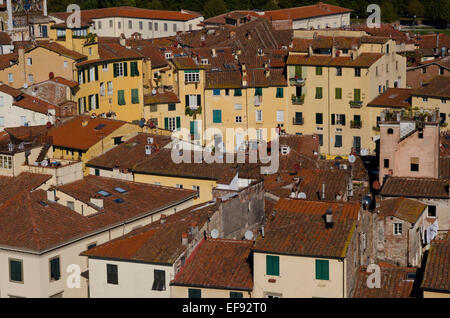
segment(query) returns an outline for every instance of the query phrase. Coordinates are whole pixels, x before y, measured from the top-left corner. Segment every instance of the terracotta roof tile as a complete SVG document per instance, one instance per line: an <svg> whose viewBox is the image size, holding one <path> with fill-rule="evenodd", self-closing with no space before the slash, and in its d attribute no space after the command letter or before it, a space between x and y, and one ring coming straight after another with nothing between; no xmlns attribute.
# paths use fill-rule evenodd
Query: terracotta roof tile
<svg viewBox="0 0 450 318"><path fill-rule="evenodd" d="M351 57L345 57L341 56L337 57L314 55L313 56L301 55L289 55L288 59L286 64L291 65L299 65L322 66L331 66L354 67L359 67L368 68L384 55L380 53L362 53L353 60Z"/></svg>
<svg viewBox="0 0 450 318"><path fill-rule="evenodd" d="M383 200L380 203L379 213L378 215L381 219L389 216L393 216L395 217L413 224L417 222L418 218L422 215L425 210L428 206L418 201L409 199L403 197L397 198Z"/></svg>
<svg viewBox="0 0 450 318"><path fill-rule="evenodd" d="M170 92L166 91L161 93L159 92L158 91L155 95L149 94L144 95L144 105L160 104L179 103L180 101L177 95L173 92Z"/></svg>
<svg viewBox="0 0 450 318"><path fill-rule="evenodd" d="M253 288L253 283L251 267L249 256L254 241L240 241L220 239L210 239L202 241L191 255L186 264L171 283L172 286L186 286L251 291Z"/></svg>
<svg viewBox="0 0 450 318"><path fill-rule="evenodd" d="M103 244L82 253L82 255L95 258L118 259L123 260L147 262L152 263L173 264L186 249L182 244L182 234L189 231L192 224L196 222L199 229L203 227L208 220L218 209L218 205L208 203L198 205L188 208L166 217L164 223L157 221L139 228L126 235Z"/></svg>
<svg viewBox="0 0 450 318"><path fill-rule="evenodd" d="M50 175L36 174L24 172L15 177L0 176L0 187L3 191L0 191L0 206L7 201L12 197L17 194L24 191L30 191L36 189L50 179L51 177Z"/></svg>
<svg viewBox="0 0 450 318"><path fill-rule="evenodd" d="M27 94L17 89L11 87L7 85L0 85L0 91L1 91L13 97L14 97L13 105L36 112L38 112L43 114L47 114L49 109L57 109L58 107L43 100L33 96Z"/></svg>
<svg viewBox="0 0 450 318"><path fill-rule="evenodd" d="M7 32L0 32L0 45L11 45L12 43L12 41L10 37Z"/></svg>
<svg viewBox="0 0 450 318"><path fill-rule="evenodd" d="M390 88L384 92L367 104L367 106L378 107L406 108L411 107L412 103L411 98L411 94L413 91L413 89L403 88Z"/></svg>
<svg viewBox="0 0 450 318"><path fill-rule="evenodd" d="M412 198L438 198L449 199L449 194L447 188L449 184L449 180L440 179L424 178L393 177L389 177L384 183L380 194L387 197L396 196L402 196Z"/></svg>
<svg viewBox="0 0 450 318"><path fill-rule="evenodd" d="M319 257L342 258L346 257L349 241L353 235L359 213L360 203L344 203L320 202L292 199L280 199L274 208L275 214L268 222L265 231L264 238L257 241L254 250L266 253L274 253L292 255ZM333 221L334 223L332 228L326 228L323 215L330 206L333 212Z"/></svg>
<svg viewBox="0 0 450 318"><path fill-rule="evenodd" d="M432 241L430 249L429 249L427 261L425 267L425 271L424 276L421 287L425 290L449 293L450 291L450 241L446 240L447 241Z"/></svg>
<svg viewBox="0 0 450 318"><path fill-rule="evenodd" d="M367 285L368 276L373 272L367 272L367 267L361 267L356 274L356 286L352 298L405 298L414 297L413 293L414 279L408 279L408 274L415 275L417 270L416 268L400 267L388 266L390 265L377 264L380 266L381 278L381 284L380 288L369 288Z"/></svg>
<svg viewBox="0 0 450 318"><path fill-rule="evenodd" d="M122 121L100 118L92 118L88 116L78 116L64 123L60 126L54 128L49 132L49 136L53 139L53 145L62 147L82 150L86 150L97 143L120 127L126 123ZM82 126L85 121L86 125ZM101 129L96 128L101 126Z"/></svg>
<svg viewBox="0 0 450 318"><path fill-rule="evenodd" d="M18 54L16 53L11 53L7 54L4 54L0 55L0 70L2 70L8 67L17 62L18 56Z"/></svg>
<svg viewBox="0 0 450 318"><path fill-rule="evenodd" d="M425 96L439 98L445 98L450 99L450 76L436 76L422 87L415 90L412 93L413 96Z"/></svg>

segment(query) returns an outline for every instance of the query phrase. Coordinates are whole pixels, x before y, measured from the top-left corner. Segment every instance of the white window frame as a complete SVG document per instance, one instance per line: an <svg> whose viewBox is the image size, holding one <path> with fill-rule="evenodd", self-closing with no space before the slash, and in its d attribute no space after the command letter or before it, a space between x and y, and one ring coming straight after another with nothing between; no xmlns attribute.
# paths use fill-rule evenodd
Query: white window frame
<svg viewBox="0 0 450 318"><path fill-rule="evenodd" d="M8 81L9 83L13 83L14 81L14 77L12 73L9 73L8 76Z"/></svg>
<svg viewBox="0 0 450 318"><path fill-rule="evenodd" d="M262 110L255 110L256 122L262 122L263 120L263 114Z"/></svg>
<svg viewBox="0 0 450 318"><path fill-rule="evenodd" d="M236 116L235 119L235 123L242 123L242 116Z"/></svg>
<svg viewBox="0 0 450 318"><path fill-rule="evenodd" d="M32 65L32 59L33 58L29 57L27 59L27 65L30 66Z"/></svg>
<svg viewBox="0 0 450 318"><path fill-rule="evenodd" d="M168 130L173 131L177 130L176 129L176 117L168 117Z"/></svg>
<svg viewBox="0 0 450 318"><path fill-rule="evenodd" d="M195 72L185 72L184 75L185 83L199 83L200 81L200 74L199 72L193 73Z"/></svg>
<svg viewBox="0 0 450 318"><path fill-rule="evenodd" d="M108 96L112 96L113 94L113 83L112 81L108 81L107 84L107 92Z"/></svg>
<svg viewBox="0 0 450 318"><path fill-rule="evenodd" d="M396 222L394 223L393 224L393 234L396 235L402 235L402 223Z"/></svg>
<svg viewBox="0 0 450 318"><path fill-rule="evenodd" d="M276 118L278 123L284 122L284 111L282 110L277 110L276 113Z"/></svg>
<svg viewBox="0 0 450 318"><path fill-rule="evenodd" d="M105 84L106 83L102 82L100 84L100 94L101 96L105 96Z"/></svg>

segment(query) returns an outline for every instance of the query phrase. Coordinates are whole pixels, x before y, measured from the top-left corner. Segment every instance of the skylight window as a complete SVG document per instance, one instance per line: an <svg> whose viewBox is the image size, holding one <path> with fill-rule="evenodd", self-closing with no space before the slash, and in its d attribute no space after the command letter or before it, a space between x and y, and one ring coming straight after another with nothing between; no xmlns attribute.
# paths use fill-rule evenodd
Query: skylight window
<svg viewBox="0 0 450 318"><path fill-rule="evenodd" d="M409 281L414 281L416 278L416 273L407 273L407 277L406 280Z"/></svg>
<svg viewBox="0 0 450 318"><path fill-rule="evenodd" d="M120 198L118 198L113 201L119 204L124 202L124 200Z"/></svg>
<svg viewBox="0 0 450 318"><path fill-rule="evenodd" d="M116 187L115 189L114 187L114 190L120 193L125 193L128 191L120 187Z"/></svg>
<svg viewBox="0 0 450 318"><path fill-rule="evenodd" d="M111 195L109 192L102 190L98 191L97 193L105 197L107 197Z"/></svg>
<svg viewBox="0 0 450 318"><path fill-rule="evenodd" d="M96 130L100 130L104 128L105 126L105 124L101 124L97 125L94 129Z"/></svg>

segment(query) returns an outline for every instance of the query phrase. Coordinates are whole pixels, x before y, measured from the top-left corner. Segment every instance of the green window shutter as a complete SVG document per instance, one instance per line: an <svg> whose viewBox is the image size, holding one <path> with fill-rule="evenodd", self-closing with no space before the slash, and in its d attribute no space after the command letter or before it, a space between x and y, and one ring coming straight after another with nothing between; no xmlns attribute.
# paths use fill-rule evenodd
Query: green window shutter
<svg viewBox="0 0 450 318"><path fill-rule="evenodd" d="M190 121L190 134L193 135L195 134L195 121Z"/></svg>
<svg viewBox="0 0 450 318"><path fill-rule="evenodd" d="M16 281L21 282L22 280L22 264L20 261L10 260L10 280L12 281Z"/></svg>
<svg viewBox="0 0 450 318"><path fill-rule="evenodd" d="M164 127L167 131L168 127L168 119L166 116L164 119Z"/></svg>
<svg viewBox="0 0 450 318"><path fill-rule="evenodd" d="M128 64L127 62L123 62L123 66L124 76L128 76L128 69L127 71Z"/></svg>
<svg viewBox="0 0 450 318"><path fill-rule="evenodd" d="M139 76L138 65L139 64L135 61L130 63L131 71L131 76Z"/></svg>
<svg viewBox="0 0 450 318"><path fill-rule="evenodd" d="M316 75L322 75L322 67L320 66L316 66Z"/></svg>
<svg viewBox="0 0 450 318"><path fill-rule="evenodd" d="M361 97L361 90L359 89L354 89L354 101L360 101Z"/></svg>
<svg viewBox="0 0 450 318"><path fill-rule="evenodd" d="M125 94L124 90L118 90L118 103L119 105L123 105L127 104L125 102Z"/></svg>
<svg viewBox="0 0 450 318"><path fill-rule="evenodd" d="M316 113L316 124L323 124L323 114L321 113Z"/></svg>
<svg viewBox="0 0 450 318"><path fill-rule="evenodd" d="M299 78L302 78L302 66L300 65L295 65L295 76Z"/></svg>
<svg viewBox="0 0 450 318"><path fill-rule="evenodd" d="M283 92L284 94L283 89L284 88L277 88L276 97L279 98L283 98Z"/></svg>
<svg viewBox="0 0 450 318"><path fill-rule="evenodd" d="M322 87L316 87L316 99L322 99Z"/></svg>
<svg viewBox="0 0 450 318"><path fill-rule="evenodd" d="M335 114L331 114L331 124L334 125L335 125Z"/></svg>
<svg viewBox="0 0 450 318"><path fill-rule="evenodd" d="M255 96L262 96L262 88L255 88Z"/></svg>
<svg viewBox="0 0 450 318"><path fill-rule="evenodd" d="M242 96L242 90L239 88L238 88L234 90L234 96Z"/></svg>
<svg viewBox="0 0 450 318"><path fill-rule="evenodd" d="M168 106L168 111L175 111L176 109L176 104L174 103L169 103Z"/></svg>
<svg viewBox="0 0 450 318"><path fill-rule="evenodd" d="M266 274L268 275L275 276L279 276L279 256L275 256L267 255L266 258Z"/></svg>
<svg viewBox="0 0 450 318"><path fill-rule="evenodd" d="M118 64L116 63L114 63L113 66L114 77L118 77Z"/></svg>
<svg viewBox="0 0 450 318"><path fill-rule="evenodd" d="M342 99L342 88L335 88L335 99Z"/></svg>
<svg viewBox="0 0 450 318"><path fill-rule="evenodd" d="M139 102L139 90L137 89L133 89L131 90L132 98L132 104L138 104Z"/></svg>
<svg viewBox="0 0 450 318"><path fill-rule="evenodd" d="M95 69L95 81L98 81L98 67L96 64Z"/></svg>
<svg viewBox="0 0 450 318"><path fill-rule="evenodd" d="M181 122L180 117L176 117L176 130L180 130L181 126Z"/></svg>
<svg viewBox="0 0 450 318"><path fill-rule="evenodd" d="M213 110L213 123L219 123L223 122L221 120L221 110Z"/></svg>
<svg viewBox="0 0 450 318"><path fill-rule="evenodd" d="M359 123L361 120L361 116L359 115L354 115L354 121Z"/></svg>
<svg viewBox="0 0 450 318"><path fill-rule="evenodd" d="M99 106L99 95L97 94L95 95L96 103L96 109L97 109L101 108Z"/></svg>
<svg viewBox="0 0 450 318"><path fill-rule="evenodd" d="M327 260L316 260L316 279L319 280L329 280L329 261Z"/></svg>

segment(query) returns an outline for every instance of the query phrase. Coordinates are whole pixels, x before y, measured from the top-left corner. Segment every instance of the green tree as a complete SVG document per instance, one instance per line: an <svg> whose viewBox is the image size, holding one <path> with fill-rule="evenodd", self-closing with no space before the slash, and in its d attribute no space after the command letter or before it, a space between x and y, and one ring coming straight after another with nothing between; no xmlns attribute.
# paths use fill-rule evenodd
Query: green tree
<svg viewBox="0 0 450 318"><path fill-rule="evenodd" d="M423 5L417 0L412 0L409 4L407 8L407 13L408 11L409 16L424 17L425 13L425 9Z"/></svg>
<svg viewBox="0 0 450 318"><path fill-rule="evenodd" d="M388 2L386 1L382 3L381 8L381 17L383 21L387 22L391 22L395 21L398 17L394 8L391 2Z"/></svg>
<svg viewBox="0 0 450 318"><path fill-rule="evenodd" d="M205 17L208 18L222 14L226 12L227 12L227 10L225 4L223 0L210 0L204 4L203 10Z"/></svg>
<svg viewBox="0 0 450 318"><path fill-rule="evenodd" d="M275 10L279 9L278 5L276 4L274 0L269 0L266 4L264 8L264 10L269 11L271 10Z"/></svg>

